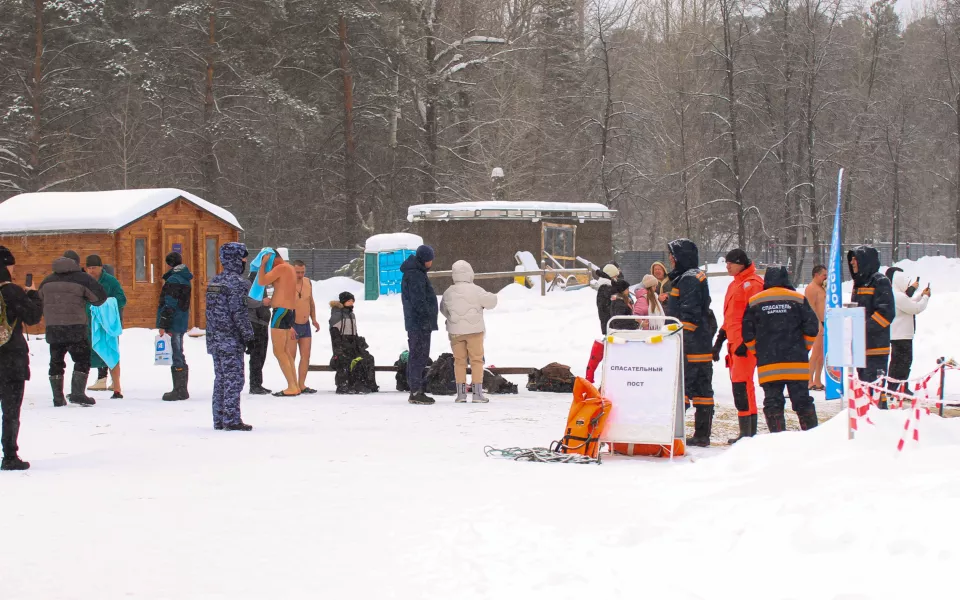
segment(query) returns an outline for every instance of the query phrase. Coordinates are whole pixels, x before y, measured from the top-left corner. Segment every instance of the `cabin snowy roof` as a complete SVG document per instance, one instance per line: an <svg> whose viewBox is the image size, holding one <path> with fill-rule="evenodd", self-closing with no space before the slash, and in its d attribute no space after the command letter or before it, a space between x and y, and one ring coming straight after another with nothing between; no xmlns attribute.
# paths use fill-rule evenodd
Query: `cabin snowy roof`
<svg viewBox="0 0 960 600"><path fill-rule="evenodd" d="M235 216L228 211L187 192L178 189L166 188L108 191L80 192L47 192L20 194L0 203L0 234L31 234L78 232L114 232L180 198L213 215L232 226L243 230Z"/></svg>
<svg viewBox="0 0 960 600"><path fill-rule="evenodd" d="M514 219L535 220L543 218L559 218L598 221L612 220L618 212L598 203L530 202L498 201L411 205L408 210L408 221L484 219Z"/></svg>

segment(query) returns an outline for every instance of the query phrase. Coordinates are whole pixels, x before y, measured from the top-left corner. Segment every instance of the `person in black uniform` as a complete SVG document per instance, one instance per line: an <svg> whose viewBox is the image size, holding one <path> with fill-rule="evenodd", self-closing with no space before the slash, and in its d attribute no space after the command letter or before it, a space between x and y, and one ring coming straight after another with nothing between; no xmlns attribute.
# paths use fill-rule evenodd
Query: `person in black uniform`
<svg viewBox="0 0 960 600"><path fill-rule="evenodd" d="M849 252L847 256L848 266L854 283L851 301L865 309L866 327L866 367L858 370L858 377L864 382L873 382L887 374L887 365L890 354L891 338L890 326L896 315L896 306L891 283L887 277L879 272L880 260L878 251L873 247L862 245ZM879 406L882 410L887 408L886 399L881 399Z"/></svg>

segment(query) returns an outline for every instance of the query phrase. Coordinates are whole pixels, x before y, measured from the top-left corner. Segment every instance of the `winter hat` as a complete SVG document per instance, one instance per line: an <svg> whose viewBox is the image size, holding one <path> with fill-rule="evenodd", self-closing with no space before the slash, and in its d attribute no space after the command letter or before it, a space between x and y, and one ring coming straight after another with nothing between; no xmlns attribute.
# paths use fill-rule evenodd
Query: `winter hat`
<svg viewBox="0 0 960 600"><path fill-rule="evenodd" d="M63 257L71 259L79 265L80 263L80 256L76 252L71 250L64 251Z"/></svg>
<svg viewBox="0 0 960 600"><path fill-rule="evenodd" d="M0 267L12 266L16 264L15 257L9 249L4 246L0 245Z"/></svg>
<svg viewBox="0 0 960 600"><path fill-rule="evenodd" d="M614 294L621 294L625 291L630 287L629 283L624 280L615 280L611 286Z"/></svg>
<svg viewBox="0 0 960 600"><path fill-rule="evenodd" d="M180 266L183 262L182 255L177 252L171 252L166 256L165 261L168 266L173 267Z"/></svg>
<svg viewBox="0 0 960 600"><path fill-rule="evenodd" d="M726 263L739 265L746 267L750 266L752 263L745 251L739 248L735 248L727 253L725 257Z"/></svg>
<svg viewBox="0 0 960 600"><path fill-rule="evenodd" d="M613 264L608 264L602 268L602 272L608 277L612 280L620 276L621 273L619 268Z"/></svg>
<svg viewBox="0 0 960 600"><path fill-rule="evenodd" d="M349 292L342 292L339 296L339 302L344 305L350 301L355 301L354 295Z"/></svg>
<svg viewBox="0 0 960 600"><path fill-rule="evenodd" d="M433 248L429 246L425 245L421 245L416 251L416 255L419 260L425 264L425 263L433 261L435 258L435 252Z"/></svg>
<svg viewBox="0 0 960 600"><path fill-rule="evenodd" d="M659 280L651 274L646 274L642 279L642 287L646 289L655 287L659 284Z"/></svg>
<svg viewBox="0 0 960 600"><path fill-rule="evenodd" d="M85 263L85 267L102 267L103 263L101 257L95 254L87 257Z"/></svg>

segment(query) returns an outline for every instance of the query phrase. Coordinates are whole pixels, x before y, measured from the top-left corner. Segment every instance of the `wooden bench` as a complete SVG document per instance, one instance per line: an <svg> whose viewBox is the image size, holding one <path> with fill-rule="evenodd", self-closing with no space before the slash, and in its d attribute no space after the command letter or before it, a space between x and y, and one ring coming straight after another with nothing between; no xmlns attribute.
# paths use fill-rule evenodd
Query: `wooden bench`
<svg viewBox="0 0 960 600"><path fill-rule="evenodd" d="M514 367L509 367L505 368L497 367L487 369L498 375L528 375L534 372L534 368ZM309 371L314 372L335 372L329 365L309 365ZM389 366L375 366L375 372L387 372L396 373L396 367L391 365ZM467 372L470 373L469 367Z"/></svg>

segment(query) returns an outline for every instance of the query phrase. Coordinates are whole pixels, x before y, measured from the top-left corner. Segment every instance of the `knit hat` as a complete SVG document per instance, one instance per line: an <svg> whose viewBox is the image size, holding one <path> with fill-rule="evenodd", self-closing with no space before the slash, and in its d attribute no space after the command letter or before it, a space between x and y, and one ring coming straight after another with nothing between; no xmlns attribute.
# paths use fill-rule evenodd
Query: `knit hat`
<svg viewBox="0 0 960 600"><path fill-rule="evenodd" d="M611 286L614 293L617 294L621 294L625 291L630 287L629 283L624 280L619 279L613 282Z"/></svg>
<svg viewBox="0 0 960 600"><path fill-rule="evenodd" d="M0 246L0 267L12 266L16 264L15 257L9 249L4 246Z"/></svg>
<svg viewBox="0 0 960 600"><path fill-rule="evenodd" d="M354 295L349 292L344 292L340 293L339 298L339 302L344 305L350 301L355 301Z"/></svg>
<svg viewBox="0 0 960 600"><path fill-rule="evenodd" d="M735 248L727 253L725 260L727 264L735 264L747 267L751 265L752 263L745 251L739 248Z"/></svg>
<svg viewBox="0 0 960 600"><path fill-rule="evenodd" d="M435 258L435 252L433 248L429 246L425 245L421 245L416 251L416 255L419 260L425 264L434 260Z"/></svg>
<svg viewBox="0 0 960 600"><path fill-rule="evenodd" d="M183 263L182 255L177 252L171 252L166 256L165 261L167 265L171 267L175 267Z"/></svg>
<svg viewBox="0 0 960 600"><path fill-rule="evenodd" d="M646 274L642 279L642 287L646 289L656 287L660 282L656 277L651 274Z"/></svg>
<svg viewBox="0 0 960 600"><path fill-rule="evenodd" d="M612 264L608 264L602 268L602 272L612 280L620 276L620 269L616 265Z"/></svg>
<svg viewBox="0 0 960 600"><path fill-rule="evenodd" d="M86 267L102 267L103 263L100 256L94 254L87 257L86 260Z"/></svg>
<svg viewBox="0 0 960 600"><path fill-rule="evenodd" d="M76 252L71 250L64 251L63 257L71 259L79 265L80 263L80 256Z"/></svg>

